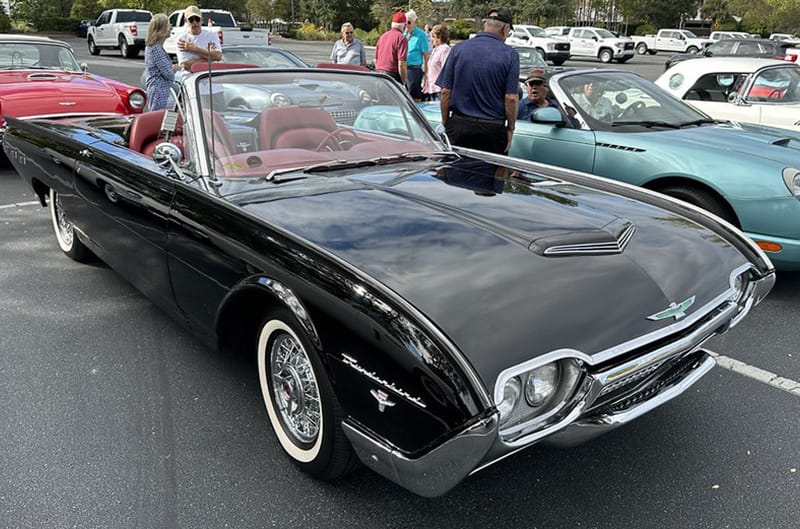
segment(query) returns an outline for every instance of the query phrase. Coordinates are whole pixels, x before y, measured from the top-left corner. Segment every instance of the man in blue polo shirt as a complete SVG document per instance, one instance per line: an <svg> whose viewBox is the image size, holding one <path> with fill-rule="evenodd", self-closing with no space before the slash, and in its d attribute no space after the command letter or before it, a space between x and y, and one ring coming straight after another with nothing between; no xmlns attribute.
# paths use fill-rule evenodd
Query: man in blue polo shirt
<svg viewBox="0 0 800 529"><path fill-rule="evenodd" d="M422 88L424 75L427 70L428 61L430 54L430 48L427 34L416 25L417 19L417 15L413 9L406 12L407 26L404 34L408 40L407 65L408 72L406 80L407 88L412 98L419 103L422 99Z"/></svg>
<svg viewBox="0 0 800 529"><path fill-rule="evenodd" d="M511 13L507 8L499 7L489 11L483 25L483 31L474 38L456 44L451 51L436 84L442 88L440 101L443 124L451 142L455 145L502 154L508 153L516 122L518 103L519 55L512 47L503 44L513 26Z"/></svg>

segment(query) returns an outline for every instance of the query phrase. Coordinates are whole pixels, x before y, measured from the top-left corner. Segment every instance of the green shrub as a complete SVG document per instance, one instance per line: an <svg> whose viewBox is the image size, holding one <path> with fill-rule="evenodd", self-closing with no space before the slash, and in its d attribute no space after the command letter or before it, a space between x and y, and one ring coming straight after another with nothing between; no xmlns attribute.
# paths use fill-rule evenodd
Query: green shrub
<svg viewBox="0 0 800 529"><path fill-rule="evenodd" d="M377 42L382 33L376 28L368 32L361 29L354 29L354 37L359 39L366 45L374 46Z"/></svg>
<svg viewBox="0 0 800 529"><path fill-rule="evenodd" d="M5 13L0 10L0 33L6 33L10 32L12 28L12 24L10 19Z"/></svg>
<svg viewBox="0 0 800 529"><path fill-rule="evenodd" d="M447 24L449 31L449 38L452 40L463 40L468 39L470 34L477 31L474 21L470 19L460 19Z"/></svg>
<svg viewBox="0 0 800 529"><path fill-rule="evenodd" d="M299 40L314 41L336 40L339 35L338 33L334 34L328 32L309 23L310 24L304 24L298 28L295 38Z"/></svg>
<svg viewBox="0 0 800 529"><path fill-rule="evenodd" d="M637 25L635 35L640 35L657 34L658 28L651 24L642 24L638 26Z"/></svg>

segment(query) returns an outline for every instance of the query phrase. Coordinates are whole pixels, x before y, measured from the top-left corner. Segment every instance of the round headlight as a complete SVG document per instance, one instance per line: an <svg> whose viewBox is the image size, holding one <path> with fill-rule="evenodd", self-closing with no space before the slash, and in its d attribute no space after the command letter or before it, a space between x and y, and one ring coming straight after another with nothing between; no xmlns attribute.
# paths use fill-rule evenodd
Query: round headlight
<svg viewBox="0 0 800 529"><path fill-rule="evenodd" d="M503 392L503 400L497 406L500 416L499 420L500 424L505 423L511 416L519 400L521 389L520 381L515 377L511 377L505 384Z"/></svg>
<svg viewBox="0 0 800 529"><path fill-rule="evenodd" d="M782 175L783 179L787 187L792 194L797 197L800 197L800 170L791 167L783 168Z"/></svg>
<svg viewBox="0 0 800 529"><path fill-rule="evenodd" d="M129 104L132 108L136 110L144 108L146 101L146 97L144 93L140 91L133 91L129 96L128 100Z"/></svg>
<svg viewBox="0 0 800 529"><path fill-rule="evenodd" d="M525 398L528 404L533 407L538 407L545 403L554 392L558 385L558 367L557 363L550 363L535 369L527 374L525 386Z"/></svg>

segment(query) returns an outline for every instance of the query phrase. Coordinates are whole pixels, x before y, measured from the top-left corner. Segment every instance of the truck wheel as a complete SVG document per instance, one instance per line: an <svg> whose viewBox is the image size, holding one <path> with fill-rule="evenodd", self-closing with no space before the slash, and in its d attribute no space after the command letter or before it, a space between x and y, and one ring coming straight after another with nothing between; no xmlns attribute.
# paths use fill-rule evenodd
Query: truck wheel
<svg viewBox="0 0 800 529"><path fill-rule="evenodd" d="M651 55L656 55L657 51L658 50L652 49L647 52Z"/></svg>
<svg viewBox="0 0 800 529"><path fill-rule="evenodd" d="M96 45L93 38L91 37L90 36L87 40L89 52L92 55L96 56L100 54L100 50Z"/></svg>
<svg viewBox="0 0 800 529"><path fill-rule="evenodd" d="M698 48L694 46L691 46L687 48L686 52L692 54L697 53L698 49Z"/></svg>
<svg viewBox="0 0 800 529"><path fill-rule="evenodd" d="M135 58L138 54L138 48L129 45L124 37L120 35L119 44L120 53L123 58Z"/></svg>
<svg viewBox="0 0 800 529"><path fill-rule="evenodd" d="M636 50L639 55L643 55L648 52L648 48L646 43L639 43L636 48Z"/></svg>
<svg viewBox="0 0 800 529"><path fill-rule="evenodd" d="M601 62L606 63L610 63L613 58L613 54L611 50L607 49L602 49L599 53L599 58Z"/></svg>

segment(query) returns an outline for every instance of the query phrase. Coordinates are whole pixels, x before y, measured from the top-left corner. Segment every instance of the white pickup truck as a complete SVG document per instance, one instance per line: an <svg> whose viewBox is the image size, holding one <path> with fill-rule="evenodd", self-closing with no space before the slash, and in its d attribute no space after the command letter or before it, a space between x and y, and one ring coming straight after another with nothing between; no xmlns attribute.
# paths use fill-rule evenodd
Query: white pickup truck
<svg viewBox="0 0 800 529"><path fill-rule="evenodd" d="M240 26L230 11L211 9L201 9L202 23L204 31L216 31L223 47L223 53L225 45L250 44L254 45L259 44L266 46L271 45L271 32L267 29L254 29ZM171 55L177 55L177 39L185 30L184 10L171 12L169 19L171 33L164 44L165 51Z"/></svg>
<svg viewBox="0 0 800 529"><path fill-rule="evenodd" d="M615 60L622 64L634 56L634 44L632 40L618 37L604 28L590 27L572 27L568 35L568 40L570 44L570 52L572 57L590 57L599 58L604 64Z"/></svg>
<svg viewBox="0 0 800 529"><path fill-rule="evenodd" d="M681 53L695 53L703 49L713 41L709 39L698 37L690 31L681 29L660 29L656 35L632 36L637 53L642 55L647 53L653 55L660 51L665 51Z"/></svg>
<svg viewBox="0 0 800 529"><path fill-rule="evenodd" d="M90 54L99 56L101 49L118 49L121 55L126 58L136 57L145 46L148 25L153 15L150 11L135 9L111 9L102 12L98 18L87 30L87 43Z"/></svg>
<svg viewBox="0 0 800 529"><path fill-rule="evenodd" d="M541 27L533 25L516 24L510 36L506 38L505 42L507 45L519 47L535 48L542 58L542 59L551 61L553 65L560 66L570 57L570 44L563 40L558 40L547 35Z"/></svg>

